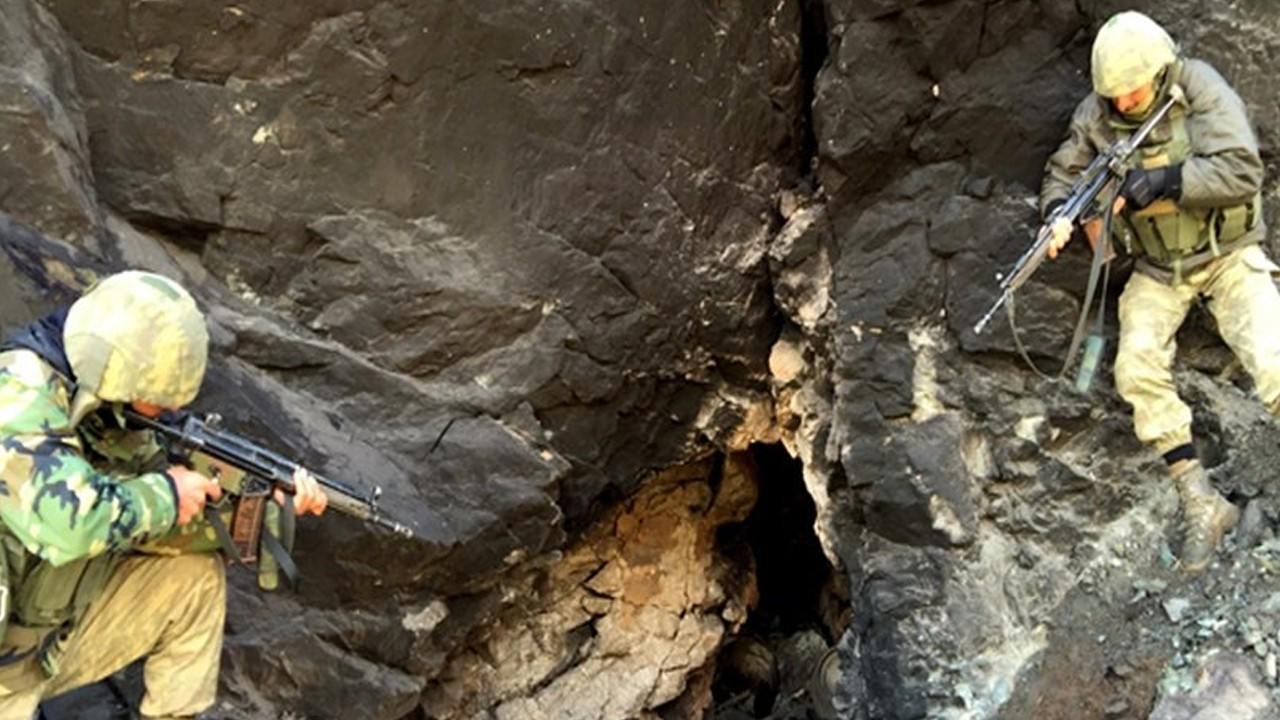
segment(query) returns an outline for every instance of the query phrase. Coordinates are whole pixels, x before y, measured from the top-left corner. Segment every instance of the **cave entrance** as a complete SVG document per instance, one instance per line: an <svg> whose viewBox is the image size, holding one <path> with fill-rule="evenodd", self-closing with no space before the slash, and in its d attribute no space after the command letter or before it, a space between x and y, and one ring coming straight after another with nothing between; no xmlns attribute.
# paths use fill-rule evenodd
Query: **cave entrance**
<svg viewBox="0 0 1280 720"><path fill-rule="evenodd" d="M842 575L833 568L814 530L816 506L804 482L802 462L794 458L779 444L754 444L749 451L756 475L757 501L745 521L722 527L717 539L725 556L738 558L744 572L754 572L757 602L739 632L727 639L718 656L713 689L714 711L708 716L714 720L748 717L775 718L829 716L827 692L814 684L834 657L833 647L846 626L848 602Z"/></svg>

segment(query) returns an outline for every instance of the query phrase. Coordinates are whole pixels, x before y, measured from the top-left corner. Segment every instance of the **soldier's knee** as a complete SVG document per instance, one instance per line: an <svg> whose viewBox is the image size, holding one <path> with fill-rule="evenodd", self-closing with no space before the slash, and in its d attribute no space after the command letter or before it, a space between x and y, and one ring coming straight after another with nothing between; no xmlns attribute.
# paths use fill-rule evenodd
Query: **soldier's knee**
<svg viewBox="0 0 1280 720"><path fill-rule="evenodd" d="M1117 392L1124 398L1130 398L1140 386L1140 378L1142 374L1136 369L1135 364L1129 357L1122 354L1117 356L1113 370L1115 384Z"/></svg>
<svg viewBox="0 0 1280 720"><path fill-rule="evenodd" d="M194 553L172 556L158 556L150 560L156 564L157 575L166 587L178 589L184 592L205 597L225 597L226 587L225 567L220 555L204 553Z"/></svg>
<svg viewBox="0 0 1280 720"><path fill-rule="evenodd" d="M220 595L225 594L226 579L225 572L225 565L219 555L202 553L198 554L182 555L177 557L182 561L180 570L182 579L193 587L198 587Z"/></svg>

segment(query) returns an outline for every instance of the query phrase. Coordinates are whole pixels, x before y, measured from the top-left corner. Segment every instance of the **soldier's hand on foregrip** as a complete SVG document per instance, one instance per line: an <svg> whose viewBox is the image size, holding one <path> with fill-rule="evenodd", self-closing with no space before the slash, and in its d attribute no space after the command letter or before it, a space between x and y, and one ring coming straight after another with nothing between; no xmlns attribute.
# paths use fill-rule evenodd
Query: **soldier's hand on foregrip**
<svg viewBox="0 0 1280 720"><path fill-rule="evenodd" d="M177 496L178 514L176 525L183 526L202 513L207 499L220 500L223 491L217 481L182 465L173 465L166 470L166 474L173 480Z"/></svg>
<svg viewBox="0 0 1280 720"><path fill-rule="evenodd" d="M1072 222L1067 217L1058 217L1050 227L1051 238L1048 245L1047 252L1050 258L1055 258L1060 251L1070 240L1073 234L1074 230Z"/></svg>
<svg viewBox="0 0 1280 720"><path fill-rule="evenodd" d="M294 511L296 515L301 516L309 512L314 515L321 515L328 506L328 497L319 483L305 468L297 467L292 476L292 482L294 486ZM277 490L275 494L276 499L282 506L284 503L283 491Z"/></svg>

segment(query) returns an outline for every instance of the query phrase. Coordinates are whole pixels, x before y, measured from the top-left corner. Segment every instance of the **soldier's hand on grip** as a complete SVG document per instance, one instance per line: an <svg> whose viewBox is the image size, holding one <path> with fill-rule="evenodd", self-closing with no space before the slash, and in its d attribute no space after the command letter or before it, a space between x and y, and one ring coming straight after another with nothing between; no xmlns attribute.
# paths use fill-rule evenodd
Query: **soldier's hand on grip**
<svg viewBox="0 0 1280 720"><path fill-rule="evenodd" d="M177 506L178 514L176 525L183 526L202 513L207 499L219 500L222 495L222 490L218 482L200 473L181 465L175 465L167 468L166 473L173 481L177 497Z"/></svg>

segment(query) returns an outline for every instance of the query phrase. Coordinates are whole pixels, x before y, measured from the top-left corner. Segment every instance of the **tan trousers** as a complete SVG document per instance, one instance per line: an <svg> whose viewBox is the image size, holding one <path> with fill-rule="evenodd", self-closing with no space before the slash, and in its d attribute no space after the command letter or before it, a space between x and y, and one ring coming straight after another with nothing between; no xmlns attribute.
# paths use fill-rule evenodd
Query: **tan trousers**
<svg viewBox="0 0 1280 720"><path fill-rule="evenodd" d="M31 720L41 699L104 679L145 655L144 672L146 691L140 710L145 717L191 716L211 706L215 699L226 606L226 580L222 559L212 553L174 556L136 556L124 559L68 640L58 660L59 673L47 680L33 660L0 670L0 720Z"/></svg>
<svg viewBox="0 0 1280 720"><path fill-rule="evenodd" d="M1136 436L1162 454L1191 441L1192 410L1177 395L1171 370L1176 350L1175 336L1193 303L1202 295L1216 320L1220 335L1253 378L1259 398L1274 416L1280 408L1280 297L1271 274L1280 271L1259 246L1253 245L1233 251L1187 274L1181 283L1171 286L1135 271L1119 299L1120 340L1114 369L1118 393L1133 406Z"/></svg>

